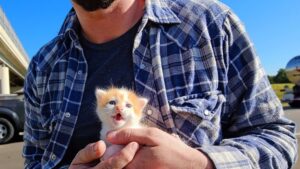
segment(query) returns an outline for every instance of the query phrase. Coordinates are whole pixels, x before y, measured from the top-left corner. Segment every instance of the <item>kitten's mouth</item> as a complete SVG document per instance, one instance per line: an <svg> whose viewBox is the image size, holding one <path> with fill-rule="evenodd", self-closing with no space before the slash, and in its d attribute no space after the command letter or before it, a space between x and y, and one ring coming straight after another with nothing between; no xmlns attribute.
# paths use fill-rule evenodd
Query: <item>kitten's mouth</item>
<svg viewBox="0 0 300 169"><path fill-rule="evenodd" d="M117 115L112 116L113 118L116 122L119 122L125 119L123 117L120 113L115 114Z"/></svg>

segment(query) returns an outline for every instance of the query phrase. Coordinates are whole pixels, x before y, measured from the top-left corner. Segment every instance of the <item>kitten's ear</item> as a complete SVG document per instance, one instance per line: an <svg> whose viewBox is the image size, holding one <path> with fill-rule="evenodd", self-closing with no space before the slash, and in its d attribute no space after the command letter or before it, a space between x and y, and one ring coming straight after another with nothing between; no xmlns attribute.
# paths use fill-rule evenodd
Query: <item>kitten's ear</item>
<svg viewBox="0 0 300 169"><path fill-rule="evenodd" d="M143 110L147 104L148 103L148 99L144 98L139 98L139 104L141 108L141 110Z"/></svg>
<svg viewBox="0 0 300 169"><path fill-rule="evenodd" d="M106 92L106 91L99 88L97 88L95 92L96 97L98 101L102 99L101 98Z"/></svg>

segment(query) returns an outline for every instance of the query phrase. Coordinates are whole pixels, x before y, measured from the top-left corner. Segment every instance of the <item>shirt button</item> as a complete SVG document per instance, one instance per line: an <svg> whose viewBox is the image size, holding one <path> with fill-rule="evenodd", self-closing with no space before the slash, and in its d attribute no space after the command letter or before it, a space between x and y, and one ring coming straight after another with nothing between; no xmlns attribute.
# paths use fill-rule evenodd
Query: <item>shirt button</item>
<svg viewBox="0 0 300 169"><path fill-rule="evenodd" d="M144 69L145 67L144 63L143 65L142 63L140 66L141 69Z"/></svg>
<svg viewBox="0 0 300 169"><path fill-rule="evenodd" d="M51 124L49 127L49 133L51 133L53 129L53 126Z"/></svg>
<svg viewBox="0 0 300 169"><path fill-rule="evenodd" d="M153 111L149 109L148 111L147 109L147 115L152 115L153 113Z"/></svg>
<svg viewBox="0 0 300 169"><path fill-rule="evenodd" d="M66 118L68 118L72 115L68 112L66 112L65 115Z"/></svg>
<svg viewBox="0 0 300 169"><path fill-rule="evenodd" d="M80 75L83 73L82 70L80 70L77 72L79 76Z"/></svg>
<svg viewBox="0 0 300 169"><path fill-rule="evenodd" d="M205 110L204 113L204 115L208 116L209 114L210 116L210 112L207 110Z"/></svg>
<svg viewBox="0 0 300 169"><path fill-rule="evenodd" d="M50 157L52 161L56 160L56 155L52 154Z"/></svg>

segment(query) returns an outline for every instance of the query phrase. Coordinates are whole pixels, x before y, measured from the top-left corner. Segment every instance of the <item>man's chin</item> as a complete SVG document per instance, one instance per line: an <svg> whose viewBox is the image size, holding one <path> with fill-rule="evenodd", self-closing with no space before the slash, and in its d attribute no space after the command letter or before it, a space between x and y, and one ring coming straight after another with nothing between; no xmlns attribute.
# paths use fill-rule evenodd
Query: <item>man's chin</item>
<svg viewBox="0 0 300 169"><path fill-rule="evenodd" d="M99 9L106 9L116 0L71 0L80 6L85 10L90 12L95 11Z"/></svg>

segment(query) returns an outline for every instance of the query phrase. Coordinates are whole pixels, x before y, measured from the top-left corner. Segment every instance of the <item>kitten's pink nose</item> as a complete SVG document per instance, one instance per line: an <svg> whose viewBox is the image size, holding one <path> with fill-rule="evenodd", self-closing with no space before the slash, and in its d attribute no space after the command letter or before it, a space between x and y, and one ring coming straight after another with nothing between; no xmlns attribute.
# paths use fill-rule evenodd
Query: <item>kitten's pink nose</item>
<svg viewBox="0 0 300 169"><path fill-rule="evenodd" d="M117 113L122 112L123 109L118 106L116 106L116 111Z"/></svg>

